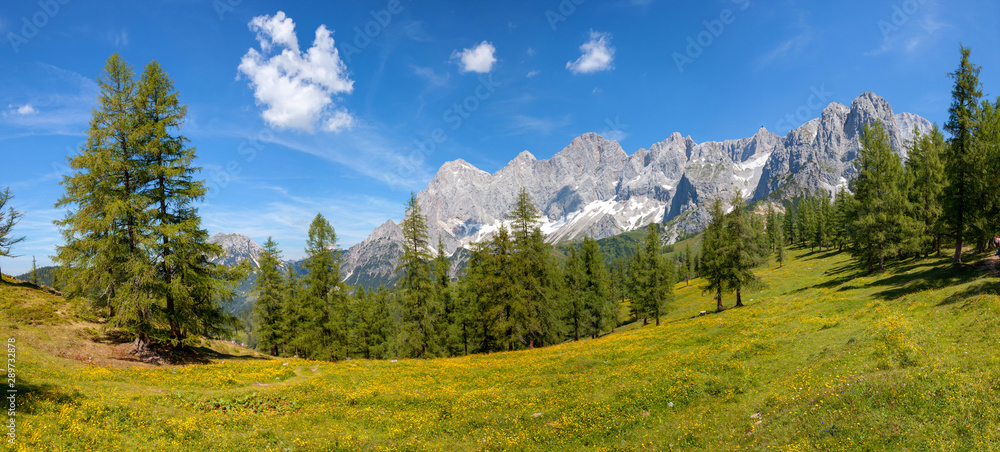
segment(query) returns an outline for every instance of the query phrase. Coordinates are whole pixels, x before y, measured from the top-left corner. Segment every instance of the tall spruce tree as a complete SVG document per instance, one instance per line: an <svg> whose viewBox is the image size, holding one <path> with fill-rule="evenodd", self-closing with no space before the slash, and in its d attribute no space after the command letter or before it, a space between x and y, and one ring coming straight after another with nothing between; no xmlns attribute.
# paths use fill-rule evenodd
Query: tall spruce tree
<svg viewBox="0 0 1000 452"><path fill-rule="evenodd" d="M653 318L656 325L660 326L660 318L663 313L665 305L672 295L674 265L664 259L660 243L658 225L652 222L648 227L643 246L635 256L632 267L634 272L635 284L633 303L637 306L636 312L640 313L644 319Z"/></svg>
<svg viewBox="0 0 1000 452"><path fill-rule="evenodd" d="M589 236L585 236L581 250L580 256L583 272L583 278L577 296L582 297L585 322L585 332L595 338L617 326L618 320L617 306L610 297L608 276L606 267L597 242Z"/></svg>
<svg viewBox="0 0 1000 452"><path fill-rule="evenodd" d="M11 254L12 247L18 243L22 242L25 238L24 236L18 237L12 235L12 229L20 220L23 216L23 213L6 204L15 196L10 191L8 186L0 194L0 257L17 257ZM4 209L6 206L8 210L5 213ZM3 271L0 271L1 276Z"/></svg>
<svg viewBox="0 0 1000 452"><path fill-rule="evenodd" d="M434 333L437 311L433 295L427 220L423 214L415 195L411 192L411 197L407 205L406 214L401 225L404 239L402 256L397 267L401 277L399 283L402 291L403 311L404 316L402 330L404 336L403 342L412 348L409 355L424 358L434 355Z"/></svg>
<svg viewBox="0 0 1000 452"><path fill-rule="evenodd" d="M32 265L30 273L30 283L38 286L40 283L37 268L35 256L32 256Z"/></svg>
<svg viewBox="0 0 1000 452"><path fill-rule="evenodd" d="M281 347L287 340L282 329L284 322L282 304L282 291L285 283L281 270L281 251L277 248L278 244L269 236L263 247L263 251L260 256L256 278L253 284L252 291L256 296L254 304L254 328L258 341L258 348L273 356L279 356Z"/></svg>
<svg viewBox="0 0 1000 452"><path fill-rule="evenodd" d="M703 234L701 260L701 273L708 283L702 291L713 294L716 301L716 310L721 311L725 309L722 302L722 292L725 288L730 269L727 264L725 249L728 244L728 231L726 215L722 206L722 200L718 198L713 200L710 209L711 219Z"/></svg>
<svg viewBox="0 0 1000 452"><path fill-rule="evenodd" d="M299 274L294 264L288 264L282 289L281 308L281 336L286 339L281 343L281 355L286 356L300 357L301 338L305 327L301 309L304 296Z"/></svg>
<svg viewBox="0 0 1000 452"><path fill-rule="evenodd" d="M868 273L872 272L876 261L880 270L884 268L884 258L893 256L900 250L907 223L905 212L906 204L902 188L904 182L900 158L890 147L888 135L880 122L864 126L862 136L862 146L855 164L858 169L858 175L854 182L855 208L852 227L854 234L852 253L867 265Z"/></svg>
<svg viewBox="0 0 1000 452"><path fill-rule="evenodd" d="M974 194L976 184L980 183L973 177L975 170L981 162L972 146L976 110L983 94L979 80L980 67L969 62L970 50L960 45L961 58L959 68L950 74L954 82L952 93L952 103L949 109L949 119L944 128L952 135L945 156L944 214L951 234L955 242L954 264L962 264L962 252L970 220L977 215L978 209L976 203L980 202Z"/></svg>
<svg viewBox="0 0 1000 452"><path fill-rule="evenodd" d="M942 206L941 202L945 183L943 158L946 147L943 135L935 123L929 134L920 134L915 126L913 139L908 148L908 159L905 168L908 184L907 193L911 208L911 214L921 227L915 236L917 252L926 256L932 251L939 251L943 231L941 226Z"/></svg>
<svg viewBox="0 0 1000 452"><path fill-rule="evenodd" d="M347 306L346 289L340 277L339 269L338 254L335 248L337 240L334 229L322 214L318 213L310 225L305 249L307 256L305 266L307 273L304 278L304 288L298 310L303 324L297 337L299 345L305 356L314 359L327 359L335 361L346 357L349 353L347 340L346 313Z"/></svg>

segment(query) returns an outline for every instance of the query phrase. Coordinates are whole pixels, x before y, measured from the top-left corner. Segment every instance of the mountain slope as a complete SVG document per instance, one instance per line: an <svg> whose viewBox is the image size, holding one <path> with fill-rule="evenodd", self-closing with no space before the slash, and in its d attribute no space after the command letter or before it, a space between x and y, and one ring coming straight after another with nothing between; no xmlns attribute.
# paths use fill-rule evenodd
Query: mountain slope
<svg viewBox="0 0 1000 452"><path fill-rule="evenodd" d="M865 276L848 254L791 249L784 268L764 267L757 273L769 286L746 294L746 307L700 316L697 312L715 307L703 294L704 280L678 285L662 326L632 324L602 338L525 351L444 359L383 361L356 359L336 363L229 356L208 358L209 364L118 369L113 357L89 363L86 337L63 325L19 323L12 333L18 345L18 437L20 450L189 450L219 451L296 450L607 450L993 450L1000 442L998 392L1000 388L1000 360L994 350L1000 338L1000 298L995 293L998 280L977 264L955 269L946 258L893 263L885 274ZM20 294L0 285L0 312L22 304ZM0 327L7 327L8 318L0 314ZM66 309L57 301L50 311ZM731 307L731 293L723 299Z"/></svg>

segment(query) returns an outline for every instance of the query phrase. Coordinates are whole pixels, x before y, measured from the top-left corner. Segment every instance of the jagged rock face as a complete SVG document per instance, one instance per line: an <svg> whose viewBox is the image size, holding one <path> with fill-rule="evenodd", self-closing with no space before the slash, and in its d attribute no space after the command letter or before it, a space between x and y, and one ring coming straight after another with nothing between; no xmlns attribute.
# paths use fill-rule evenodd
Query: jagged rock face
<svg viewBox="0 0 1000 452"><path fill-rule="evenodd" d="M820 116L781 137L761 127L753 136L736 140L697 143L675 131L665 140L628 155L618 143L591 132L580 136L548 160L538 160L526 150L492 175L462 160L444 163L426 189L416 195L428 220L431 243L441 237L448 253L490 237L507 218L522 187L527 190L541 214L541 228L550 242L578 239L585 235L601 238L640 228L651 222L672 221L666 236L675 238L679 231L698 231L710 219L707 210L712 199L730 200L738 192L749 201L768 197L778 199L835 190L856 175L853 163L859 151L862 127L879 120L886 127L892 147L905 159L905 143L912 138L913 127L926 134L932 126L926 119L909 113L896 114L885 100L871 93L862 93L848 107L835 102L827 106ZM389 275L401 250L402 235L395 223L389 222L379 227L372 236L345 252L343 270L350 280L363 281L358 271Z"/></svg>
<svg viewBox="0 0 1000 452"><path fill-rule="evenodd" d="M245 260L250 260L255 267L259 268L260 264L259 261L263 248L249 237L239 234L227 234L219 233L210 237L207 242L221 246L226 251L225 255L211 259L211 262L228 266L235 266Z"/></svg>
<svg viewBox="0 0 1000 452"><path fill-rule="evenodd" d="M396 279L396 267L399 258L402 254L402 247L403 237L401 228L390 219L374 230L372 234L363 241L349 248L341 257L341 273L346 283L353 286L376 287L380 285L388 285Z"/></svg>
<svg viewBox="0 0 1000 452"><path fill-rule="evenodd" d="M850 108L838 103L832 103L824 109L820 118L815 119L788 133L764 167L754 194L754 199L768 197L782 199L822 191L833 192L855 177L857 170L853 163L861 147L861 136L864 126L878 121L882 123L888 135L892 147L905 161L907 141L913 138L914 126L922 133L930 132L931 124L927 120L911 113L894 114L890 105L883 99L872 93L864 93L853 101Z"/></svg>

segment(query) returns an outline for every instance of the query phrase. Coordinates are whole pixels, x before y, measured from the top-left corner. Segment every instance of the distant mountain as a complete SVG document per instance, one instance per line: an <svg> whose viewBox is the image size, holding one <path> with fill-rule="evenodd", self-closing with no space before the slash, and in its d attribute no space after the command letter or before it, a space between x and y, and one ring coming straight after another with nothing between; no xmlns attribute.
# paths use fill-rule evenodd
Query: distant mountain
<svg viewBox="0 0 1000 452"><path fill-rule="evenodd" d="M830 103L819 116L782 137L761 127L750 137L732 140L697 143L675 131L666 139L628 155L618 143L594 133L583 134L549 159L538 160L528 151L523 151L497 173L488 173L461 159L445 163L417 198L427 216L431 243L441 237L449 254L491 236L506 219L521 187L525 188L541 212L541 227L550 242L577 240L588 234L600 239L640 228L651 222L668 223L667 242L672 243L681 234L700 230L708 219L708 201L718 197L729 199L739 190L748 200L785 199L804 194L829 193L855 177L854 161L860 148L860 137L863 126L880 120L886 127L893 149L905 159L905 145L915 127L923 133L931 129L930 121L912 113L895 114L887 101L872 93L863 93L848 106ZM401 253L402 233L391 220L375 230L369 238L345 251L342 272L351 283L369 286L392 282L395 261Z"/></svg>
<svg viewBox="0 0 1000 452"><path fill-rule="evenodd" d="M220 246L226 251L225 255L211 259L211 262L228 266L235 266L247 259L252 263L254 267L259 268L260 264L259 261L263 248L252 239L244 235L236 233L229 234L219 233L210 237L207 242L212 244L216 244Z"/></svg>

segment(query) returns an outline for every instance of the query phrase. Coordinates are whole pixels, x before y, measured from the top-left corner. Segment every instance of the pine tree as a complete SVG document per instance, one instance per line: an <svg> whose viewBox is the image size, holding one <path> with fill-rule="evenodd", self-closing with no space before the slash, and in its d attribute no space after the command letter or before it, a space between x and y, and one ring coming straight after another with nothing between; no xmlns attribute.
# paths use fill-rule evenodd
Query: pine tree
<svg viewBox="0 0 1000 452"><path fill-rule="evenodd" d="M259 349L264 351L274 356L278 356L282 344L288 340L283 334L282 326L285 322L282 307L282 290L285 282L280 269L281 253L272 237L268 237L264 245L259 261L259 268L251 291L257 296L254 305L254 330L257 336Z"/></svg>
<svg viewBox="0 0 1000 452"><path fill-rule="evenodd" d="M581 252L575 247L571 247L564 269L566 296L566 310L565 319L572 332L573 341L579 341L581 331L585 331L587 321L584 301L580 295L586 287L586 272Z"/></svg>
<svg viewBox="0 0 1000 452"><path fill-rule="evenodd" d="M938 250L943 232L941 225L942 208L941 201L945 184L943 158L946 146L943 134L935 124L929 134L920 134L915 125L913 138L908 150L908 160L905 167L909 188L907 192L912 209L911 214L921 226L921 230L917 235L917 251L926 256L931 250Z"/></svg>
<svg viewBox="0 0 1000 452"><path fill-rule="evenodd" d="M761 282L752 269L760 264L765 254L761 248L757 230L753 227L751 217L745 206L745 201L738 189L731 202L732 209L728 216L726 223L726 236L728 243L722 250L722 258L728 270L723 285L736 293L736 307L743 306L741 294L742 290L758 286Z"/></svg>
<svg viewBox="0 0 1000 452"><path fill-rule="evenodd" d="M850 239L850 229L849 224L851 216L851 207L853 199L852 195L848 193L845 187L841 186L836 193L831 212L830 226L833 244L838 248L838 251L842 251L844 246L847 245Z"/></svg>
<svg viewBox="0 0 1000 452"><path fill-rule="evenodd" d="M433 281L433 290L436 304L440 309L440 318L436 325L437 331L434 335L440 340L445 356L459 356L461 349L459 312L452 289L451 280L451 263L445 250L443 239L439 236L437 247L437 253L432 263Z"/></svg>
<svg viewBox="0 0 1000 452"><path fill-rule="evenodd" d="M301 309L304 296L298 272L293 264L288 264L282 290L281 307L281 336L286 339L281 344L281 355L286 356L300 357L301 338L304 332L304 327Z"/></svg>
<svg viewBox="0 0 1000 452"><path fill-rule="evenodd" d="M727 233L728 233L727 219L722 206L722 200L717 198L712 203L710 209L711 219L703 234L701 261L702 274L708 282L703 291L709 293L713 292L717 303L716 310L721 311L725 309L722 303L722 291L726 286L729 275L729 269L725 252L725 248L728 243Z"/></svg>
<svg viewBox="0 0 1000 452"><path fill-rule="evenodd" d="M685 279L686 287L690 286L690 279L691 275L694 271L694 264L692 256L690 244L685 244L684 261L684 275Z"/></svg>
<svg viewBox="0 0 1000 452"><path fill-rule="evenodd" d="M298 343L305 356L314 359L328 359L332 361L346 357L349 353L347 340L346 321L346 290L340 278L338 257L335 248L337 239L334 229L321 213L316 215L309 228L306 250L307 258L305 266L307 273L304 279L304 286L299 309L302 324L298 337Z"/></svg>
<svg viewBox="0 0 1000 452"><path fill-rule="evenodd" d="M866 263L869 273L873 272L874 262L878 262L879 270L884 269L884 258L894 256L900 248L903 235L906 229L905 201L901 186L904 182L900 158L890 147L888 136L880 121L871 125L865 124L862 135L862 148L856 161L858 172L854 188L856 202L852 228L855 232L852 253Z"/></svg>
<svg viewBox="0 0 1000 452"><path fill-rule="evenodd" d="M40 284L38 276L37 268L36 263L35 256L32 256L32 265L30 275L30 283L37 286Z"/></svg>
<svg viewBox="0 0 1000 452"><path fill-rule="evenodd" d="M672 296L673 280L673 265L665 260L662 255L657 224L651 223L647 228L644 245L633 261L633 267L635 271L635 298L633 302L644 319L649 318L655 319L655 325L660 326L660 318L663 313L665 304Z"/></svg>
<svg viewBox="0 0 1000 452"><path fill-rule="evenodd" d="M433 301L427 220L422 211L414 193L407 204L406 215L401 223L404 240L403 253L396 270L401 274L400 285L404 310L403 331L405 343L412 347L411 356L427 357L434 354L432 343L437 311Z"/></svg>
<svg viewBox="0 0 1000 452"><path fill-rule="evenodd" d="M11 248L25 239L25 236L18 237L12 236L12 229L20 220L24 214L10 206L5 213L4 209L9 201L15 196L11 194L8 186L0 193L0 257L18 257L11 254Z"/></svg>
<svg viewBox="0 0 1000 452"><path fill-rule="evenodd" d="M521 188L513 210L508 217L512 221L514 278L511 282L513 286L512 312L516 329L524 334L528 347L533 348L538 344L550 343L556 339L556 309L555 278L551 270L555 266L551 261L551 246L544 241L544 237L537 224L540 216L536 207L525 189Z"/></svg>
<svg viewBox="0 0 1000 452"><path fill-rule="evenodd" d="M952 103L949 109L949 119L944 128L952 135L945 156L945 174L944 205L945 218L955 242L954 264L962 264L961 255L965 240L969 221L976 216L978 199L974 196L974 185L980 182L972 177L974 170L980 162L972 147L975 111L982 96L981 86L978 78L981 68L969 62L970 50L964 46L960 46L961 59L959 68L950 75L955 81L952 93Z"/></svg>
<svg viewBox="0 0 1000 452"><path fill-rule="evenodd" d="M585 332L595 338L617 326L618 320L615 305L611 300L608 285L608 276L604 261L597 243L593 238L585 236L580 254L581 263L584 270L582 284L577 295L582 298L586 322L585 327Z"/></svg>

